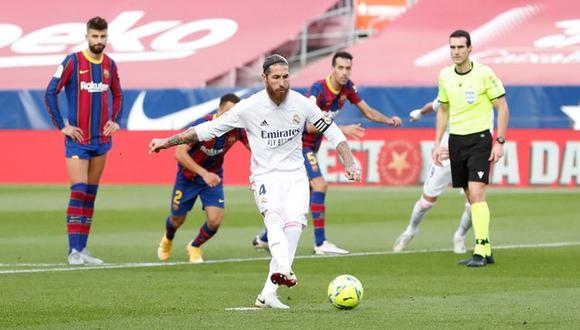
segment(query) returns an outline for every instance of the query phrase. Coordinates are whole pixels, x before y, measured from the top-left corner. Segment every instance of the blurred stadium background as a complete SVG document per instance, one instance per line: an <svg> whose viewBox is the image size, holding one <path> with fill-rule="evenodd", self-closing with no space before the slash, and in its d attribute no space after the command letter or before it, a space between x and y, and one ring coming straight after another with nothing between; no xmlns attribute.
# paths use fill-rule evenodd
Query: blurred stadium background
<svg viewBox="0 0 580 330"><path fill-rule="evenodd" d="M147 157L146 146L151 136L167 134L156 130L177 130L216 108L218 96L233 90L244 96L261 88L260 67L263 57L275 52L290 58L293 75L291 85L303 93L312 82L328 75L332 53L343 48L354 54L353 79L363 97L370 105L387 114L408 118L408 112L435 98L438 70L450 63L446 43L451 30L462 28L472 32L474 51L472 57L491 66L506 85L511 118L505 157L495 168L492 180L495 185L514 186L578 187L580 179L580 4L564 0L521 0L489 2L475 0L457 1L370 0L268 1L252 0L233 2L219 0L207 2L170 1L170 5L161 5L156 1L62 2L63 7L55 12L53 4L23 0L4 6L0 14L0 146L4 156L1 164L0 183L67 183L62 159L63 137L54 130L44 107L44 89L55 69L67 53L84 48L84 22L95 14L108 18L110 38L106 51L118 62L125 95L121 125L124 130L118 133L102 183L172 183L175 163L170 152L158 157ZM364 139L352 143L364 171L364 185L404 186L421 184L429 165L435 115L416 123L405 121L402 129L388 129L367 121L354 107L348 104L337 120L342 123L361 123L370 129ZM246 185L248 172L248 152L237 147L226 162L226 185ZM322 167L330 182L340 183L341 178L335 155L324 146L320 153ZM29 11L30 5L37 9L34 14Z"/></svg>

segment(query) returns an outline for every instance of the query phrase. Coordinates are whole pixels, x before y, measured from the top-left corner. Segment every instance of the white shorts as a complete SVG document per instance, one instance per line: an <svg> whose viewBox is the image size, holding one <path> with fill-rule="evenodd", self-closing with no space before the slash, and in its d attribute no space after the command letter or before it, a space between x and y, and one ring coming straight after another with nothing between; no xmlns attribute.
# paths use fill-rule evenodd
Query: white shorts
<svg viewBox="0 0 580 330"><path fill-rule="evenodd" d="M432 164L425 182L424 181L423 192L426 196L437 197L443 193L452 182L451 173L451 168L448 160L443 162L444 166L440 167Z"/></svg>
<svg viewBox="0 0 580 330"><path fill-rule="evenodd" d="M307 216L309 209L309 202L310 198L309 183L306 172L303 168L296 171L288 171L272 172L262 175L250 177L251 187L254 194L256 204L261 214L268 210L272 211L276 210L280 212L285 222L296 221L306 226L307 224Z"/></svg>

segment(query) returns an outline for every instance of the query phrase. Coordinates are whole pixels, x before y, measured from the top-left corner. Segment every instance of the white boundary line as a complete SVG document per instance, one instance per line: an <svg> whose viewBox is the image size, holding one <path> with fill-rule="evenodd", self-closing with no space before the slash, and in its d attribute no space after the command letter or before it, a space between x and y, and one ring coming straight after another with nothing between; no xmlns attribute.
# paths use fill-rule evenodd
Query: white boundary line
<svg viewBox="0 0 580 330"><path fill-rule="evenodd" d="M191 264L188 262L147 262L143 263L129 263L107 264L96 266L71 266L61 263L47 264L21 263L0 263L0 267L46 267L48 268L26 269L14 269L0 270L0 275L9 274L34 273L55 272L81 271L101 269L116 269L139 268L187 265ZM350 257L407 254L446 252L451 252L453 249L446 248L444 249L429 249L405 251L401 253L397 253L390 251L362 252L358 253L351 253L347 255L310 255L296 256L296 259L336 258L338 257L345 258ZM526 244L502 245L495 245L493 249L514 249L537 248L551 248L558 247L579 246L580 242L556 242L554 243ZM208 264L218 264L270 260L269 256L265 257L237 258L214 260L207 260L201 265Z"/></svg>

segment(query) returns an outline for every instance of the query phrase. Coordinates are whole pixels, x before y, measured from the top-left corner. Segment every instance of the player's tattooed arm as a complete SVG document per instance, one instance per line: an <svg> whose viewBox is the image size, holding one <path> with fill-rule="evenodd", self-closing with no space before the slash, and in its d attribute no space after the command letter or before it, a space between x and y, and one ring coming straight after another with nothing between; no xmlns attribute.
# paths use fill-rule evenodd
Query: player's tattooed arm
<svg viewBox="0 0 580 330"><path fill-rule="evenodd" d="M198 138L197 133L193 127L186 130L186 131L164 139L158 139L156 138L151 141L149 145L149 153L158 152L163 149L165 149L181 144L186 144L199 141Z"/></svg>
<svg viewBox="0 0 580 330"><path fill-rule="evenodd" d="M358 166L354 159L347 141L342 141L337 145L336 150L338 154L341 161L345 168L345 174L348 179L354 181L361 181L361 170Z"/></svg>

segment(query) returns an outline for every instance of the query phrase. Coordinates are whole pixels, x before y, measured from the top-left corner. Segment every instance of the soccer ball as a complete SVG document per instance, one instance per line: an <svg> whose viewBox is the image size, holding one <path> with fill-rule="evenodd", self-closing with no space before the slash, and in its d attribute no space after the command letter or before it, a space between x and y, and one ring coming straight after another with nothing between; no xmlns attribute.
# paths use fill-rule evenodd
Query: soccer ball
<svg viewBox="0 0 580 330"><path fill-rule="evenodd" d="M353 309L359 304L363 297L363 287L360 281L355 276L344 274L337 277L331 281L328 287L328 299L337 309Z"/></svg>

